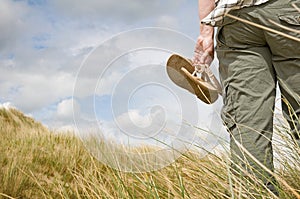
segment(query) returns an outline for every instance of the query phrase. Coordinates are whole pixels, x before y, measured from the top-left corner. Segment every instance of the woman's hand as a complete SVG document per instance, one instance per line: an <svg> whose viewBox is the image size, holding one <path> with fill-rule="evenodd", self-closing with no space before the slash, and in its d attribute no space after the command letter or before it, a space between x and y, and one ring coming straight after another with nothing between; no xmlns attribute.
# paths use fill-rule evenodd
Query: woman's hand
<svg viewBox="0 0 300 199"><path fill-rule="evenodd" d="M213 59L214 55L214 38L213 40L214 34L214 29L212 26L201 24L200 27L200 34L197 40L194 53L193 63L195 66L200 65L210 65Z"/></svg>

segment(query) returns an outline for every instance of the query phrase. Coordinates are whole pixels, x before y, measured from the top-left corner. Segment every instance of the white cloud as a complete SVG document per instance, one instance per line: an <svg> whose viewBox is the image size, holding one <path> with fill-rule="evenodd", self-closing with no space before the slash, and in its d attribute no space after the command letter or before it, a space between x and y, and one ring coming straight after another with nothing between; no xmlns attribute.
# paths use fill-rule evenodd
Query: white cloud
<svg viewBox="0 0 300 199"><path fill-rule="evenodd" d="M130 109L129 111L118 116L114 120L108 121L101 121L100 131L103 135L105 139L116 141L116 142L126 144L153 144L160 145L165 148L164 144L158 143L161 142L168 144L176 137L179 130L180 126L177 121L175 121L161 109L153 108L149 113L143 113L145 110Z"/></svg>
<svg viewBox="0 0 300 199"><path fill-rule="evenodd" d="M129 110L128 112L123 114L119 116L116 120L120 126L124 128L125 129L129 129L133 127L131 126L134 126L138 128L146 128L152 125L159 125L158 124L158 123L161 119L165 119L163 118L159 118L156 120L152 120L157 117L161 117L161 114L163 113L157 112L157 111L150 115L150 114L141 115L140 111L138 110ZM154 124L153 123L153 122L157 122Z"/></svg>
<svg viewBox="0 0 300 199"><path fill-rule="evenodd" d="M9 110L11 108L15 108L12 104L11 102L6 102L2 104L0 102L0 109L4 109Z"/></svg>
<svg viewBox="0 0 300 199"><path fill-rule="evenodd" d="M75 75L84 57L95 47L113 35L121 31L130 29L134 27L151 26L158 24L165 27L174 27L176 23L175 11L186 1L182 0L152 1L126 0L122 2L114 0L89 0L85 1L73 0L53 0L44 5L32 6L26 1L1 0L0 13L0 26L1 30L0 39L0 95L3 101L10 101L17 107L28 114L48 115L47 121L59 116L63 117L63 111L67 104L60 104L60 114L53 113L52 107L62 99L66 99L72 96ZM110 60L129 49L144 46L156 46L166 39L170 35L157 35L157 39L147 40L152 33L149 34L118 39L101 49L101 54L97 54L91 61L91 67L84 71L79 80L83 82L80 96L86 97L93 94L101 71ZM105 89L99 92L106 95L113 88L116 81L120 79L121 73L117 72L111 74L103 79ZM130 60L127 58L122 59L123 66L130 67L130 63L139 64L139 58ZM151 57L145 57L144 63L152 61ZM165 44L171 49L174 45ZM178 44L182 50L186 47Z"/></svg>
<svg viewBox="0 0 300 199"><path fill-rule="evenodd" d="M24 28L24 23L22 18L21 17L23 14L27 12L29 8L24 4L19 2L15 2L10 0L1 0L0 13L0 27L1 31L0 38L0 50L6 49L10 49L12 48L10 47L15 45L18 38L18 37L21 33L22 28Z"/></svg>
<svg viewBox="0 0 300 199"><path fill-rule="evenodd" d="M64 98L72 95L72 91L74 79L70 74L65 73L49 74L50 75L44 74L21 74L23 73L14 75L12 80L14 84L18 85L17 90L9 96L13 100L14 104L22 110L26 112L30 112L35 111L57 101L60 98Z"/></svg>
<svg viewBox="0 0 300 199"><path fill-rule="evenodd" d="M54 106L53 110L47 110L47 113L49 113L51 118L47 118L47 123L50 129L56 132L66 132L68 131L76 133L77 131L76 124L75 126L74 120L74 116L76 117L80 117L81 112L81 108L79 103L78 103L76 99L65 99L58 103Z"/></svg>
<svg viewBox="0 0 300 199"><path fill-rule="evenodd" d="M67 99L62 101L57 105L57 115L58 119L61 119L69 121L73 120L73 109L75 114L76 113L79 114L80 110L80 106L76 100L71 99Z"/></svg>

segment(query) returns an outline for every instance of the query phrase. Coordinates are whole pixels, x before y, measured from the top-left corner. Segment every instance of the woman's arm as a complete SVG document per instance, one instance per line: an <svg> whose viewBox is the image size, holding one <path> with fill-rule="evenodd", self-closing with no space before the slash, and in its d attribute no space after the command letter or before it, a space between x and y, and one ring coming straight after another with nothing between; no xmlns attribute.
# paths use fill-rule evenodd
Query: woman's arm
<svg viewBox="0 0 300 199"><path fill-rule="evenodd" d="M214 53L214 29L212 26L203 24L200 23L200 34L197 40L197 42L195 48L195 52L193 61L195 65L206 64L210 65L213 59ZM198 4L199 16L200 21L204 18L214 9L215 5L214 0L198 0Z"/></svg>

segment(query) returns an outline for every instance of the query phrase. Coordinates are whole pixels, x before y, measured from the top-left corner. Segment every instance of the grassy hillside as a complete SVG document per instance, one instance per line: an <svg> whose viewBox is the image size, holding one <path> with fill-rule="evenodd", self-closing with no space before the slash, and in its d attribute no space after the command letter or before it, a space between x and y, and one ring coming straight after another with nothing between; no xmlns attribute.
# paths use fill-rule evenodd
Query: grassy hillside
<svg viewBox="0 0 300 199"><path fill-rule="evenodd" d="M265 191L258 182L244 184L244 181L232 176L228 168L229 162L226 154L220 157L210 154L200 159L196 153L188 152L173 164L158 171L138 174L118 172L100 163L86 151L79 139L70 134L59 134L51 132L41 124L13 109L0 109L0 198L99 198L199 198L248 198L252 196L256 198L272 198L272 194ZM291 160L282 162L283 167L276 172L280 179L280 198L297 198L297 192L300 193L300 183L299 154L289 156Z"/></svg>

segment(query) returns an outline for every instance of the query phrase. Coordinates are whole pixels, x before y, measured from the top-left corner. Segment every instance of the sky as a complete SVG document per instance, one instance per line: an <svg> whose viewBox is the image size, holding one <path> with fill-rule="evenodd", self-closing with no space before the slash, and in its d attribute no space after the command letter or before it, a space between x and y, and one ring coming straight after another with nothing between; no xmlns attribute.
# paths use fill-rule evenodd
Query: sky
<svg viewBox="0 0 300 199"><path fill-rule="evenodd" d="M0 26L1 30L0 39L0 99L1 103L10 102L19 109L50 125L61 125L54 123L55 119L67 119L70 111L69 103L72 95L75 78L81 63L91 50L106 40L121 32L144 27L157 27L170 28L184 33L191 37L196 38L198 29L197 6L196 1L178 0L172 0L163 1L157 0L151 1L129 0L122 1L108 0L88 0L84 1L70 0L1 0L0 7Z"/></svg>
<svg viewBox="0 0 300 199"><path fill-rule="evenodd" d="M182 119L191 125L204 124L200 128L213 128L218 131L221 126L221 121L216 125L211 122L216 116L221 106L219 101L216 106L212 107L203 106L194 96L187 92L176 88L166 75L165 68L166 61L170 54L175 52L192 58L195 43L199 30L198 10L197 1L179 0L122 0L0 0L0 104L10 104L25 113L53 129L68 129L76 127L87 129L94 126L100 126L103 131L109 132L110 138L119 138L125 134L140 140L144 139L143 135L138 135L133 132L147 132L157 139L168 140L174 137L180 137L178 132L187 132L188 125L182 127ZM194 135L187 135L183 133L181 138L192 140ZM149 133L158 132L165 132L158 135ZM199 115L199 106L202 113Z"/></svg>
<svg viewBox="0 0 300 199"><path fill-rule="evenodd" d="M165 69L166 59L173 53L178 53L188 57L192 57L195 43L199 30L198 10L197 1L182 0L26 0L0 0L0 107L13 106L52 129L65 130L83 130L94 133L94 126L102 131L107 138L127 142L138 143L148 143L158 145L162 142L182 147L182 143L191 142L207 151L212 150L217 144L216 137L225 140L229 140L219 116L222 103L221 96L214 105L208 106L200 102L191 94L177 87L168 79ZM211 69L217 76L217 59ZM214 132L215 136L205 131Z"/></svg>

